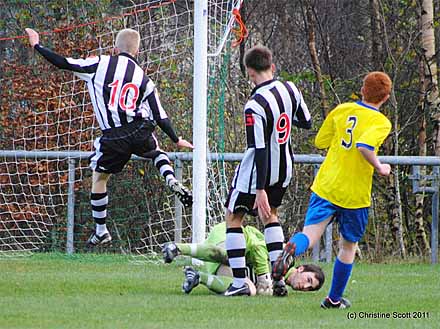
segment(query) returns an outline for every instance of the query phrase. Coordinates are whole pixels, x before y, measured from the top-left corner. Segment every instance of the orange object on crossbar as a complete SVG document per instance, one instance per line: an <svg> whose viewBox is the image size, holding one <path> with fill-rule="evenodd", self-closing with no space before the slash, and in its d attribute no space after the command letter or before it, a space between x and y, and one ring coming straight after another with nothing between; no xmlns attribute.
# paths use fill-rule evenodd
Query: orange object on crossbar
<svg viewBox="0 0 440 329"><path fill-rule="evenodd" d="M232 12L235 18L235 22L238 24L238 28L233 28L231 29L234 34L235 34L236 38L236 39L232 44L233 47L235 47L242 43L244 40L248 35L248 31L244 23L240 14L239 10L235 8Z"/></svg>

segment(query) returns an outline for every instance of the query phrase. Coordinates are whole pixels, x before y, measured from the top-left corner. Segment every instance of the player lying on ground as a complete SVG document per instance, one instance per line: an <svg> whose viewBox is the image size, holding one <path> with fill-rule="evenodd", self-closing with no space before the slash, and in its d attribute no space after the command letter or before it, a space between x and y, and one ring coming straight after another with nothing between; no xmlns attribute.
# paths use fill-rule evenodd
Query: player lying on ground
<svg viewBox="0 0 440 329"><path fill-rule="evenodd" d="M184 267L185 279L182 288L185 293L189 293L200 283L204 285L213 292L220 293L224 293L233 281L232 272L229 266L227 254L224 248L224 244L226 237L226 225L224 222L214 226L205 242L201 244L193 244L169 243L164 245L163 254L165 263L171 263L177 255L182 255L189 256L204 261L202 268L198 271L191 267ZM246 263L255 272L256 278L256 290L257 294L268 295L272 295L272 282L269 273L269 255L265 243L264 236L259 230L254 227L248 225L242 228L246 241ZM319 266L311 264L291 268L285 276L285 281L287 285L291 286L293 290L306 291L310 291L319 290L323 285L325 278L323 271ZM247 284L253 285L252 281L247 280ZM250 287L252 292L254 287Z"/></svg>
<svg viewBox="0 0 440 329"><path fill-rule="evenodd" d="M95 245L111 242L111 237L106 226L108 200L107 191L107 183L110 175L121 171L130 159L132 154L151 159L164 178L168 186L186 207L190 207L192 203L192 196L190 191L177 180L167 154L160 149L154 131L156 125L160 127L179 148L193 148L192 144L177 136L171 123L159 100L155 85L138 64L135 58L139 52L140 36L137 31L130 29L121 30L116 36L115 47L113 56L104 55L82 59L65 58L40 45L38 33L32 29L26 28L31 46L47 60L58 68L72 71L74 75L86 81L95 115L103 134L94 141L94 152L90 158L90 166L93 171L93 176L91 196L91 205L96 228L88 240L88 244Z"/></svg>
<svg viewBox="0 0 440 329"><path fill-rule="evenodd" d="M311 188L312 193L306 215L303 231L292 236L282 253L273 266L272 276L281 279L293 262L293 256L298 256L317 243L328 225L333 219L337 220L341 237L338 255L335 262L331 287L328 297L320 303L322 308L347 308L352 304L342 296L351 274L358 242L364 234L368 221L368 208L371 202L371 192L374 169L382 176L389 176L391 168L389 164L382 164L376 155L380 146L388 135L391 128L391 122L378 110L390 97L392 82L388 75L382 72L370 72L364 79L361 91L363 101L342 104L333 109L323 123L315 139L315 146L321 149L328 149L326 158L320 168Z"/></svg>

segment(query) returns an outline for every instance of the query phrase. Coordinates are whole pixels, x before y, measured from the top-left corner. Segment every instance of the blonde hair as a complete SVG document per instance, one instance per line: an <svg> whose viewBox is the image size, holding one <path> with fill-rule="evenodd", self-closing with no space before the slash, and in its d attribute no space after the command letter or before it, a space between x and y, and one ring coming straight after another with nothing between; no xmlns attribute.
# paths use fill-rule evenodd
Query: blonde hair
<svg viewBox="0 0 440 329"><path fill-rule="evenodd" d="M131 29L124 29L120 31L119 31L116 37L115 46L117 48L122 52L126 52L132 55L136 55L139 49L140 41L140 37L139 33L135 30Z"/></svg>

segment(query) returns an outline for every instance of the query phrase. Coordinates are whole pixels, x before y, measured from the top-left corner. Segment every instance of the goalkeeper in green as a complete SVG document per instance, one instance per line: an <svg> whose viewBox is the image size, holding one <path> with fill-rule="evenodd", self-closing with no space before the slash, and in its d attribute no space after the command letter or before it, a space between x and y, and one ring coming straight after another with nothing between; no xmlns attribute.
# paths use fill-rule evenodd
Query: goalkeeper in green
<svg viewBox="0 0 440 329"><path fill-rule="evenodd" d="M214 226L208 236L205 242L200 244L172 243L165 244L162 250L165 263L170 263L179 255L190 256L203 261L203 266L198 270L188 266L184 268L185 278L182 288L184 292L189 294L193 288L200 284L205 285L207 288L216 293L224 293L228 288L233 280L231 267L230 269L227 255L224 245L226 237L226 223L223 222ZM259 230L252 226L248 225L243 228L246 244L246 262L249 269L247 281L253 287L252 279L255 281L257 294L266 295L272 295L272 282L270 274L269 257L265 241L264 236ZM293 290L306 291L310 291L319 290L323 285L325 278L323 271L319 266L312 264L307 264L296 267L291 267L285 277L286 283L291 286ZM256 279L250 274L251 270L255 275Z"/></svg>

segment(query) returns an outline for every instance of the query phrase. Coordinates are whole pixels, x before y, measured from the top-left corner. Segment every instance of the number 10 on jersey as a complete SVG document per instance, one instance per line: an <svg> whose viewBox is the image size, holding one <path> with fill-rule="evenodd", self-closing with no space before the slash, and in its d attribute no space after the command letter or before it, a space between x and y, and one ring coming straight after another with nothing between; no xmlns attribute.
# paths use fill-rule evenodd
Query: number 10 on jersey
<svg viewBox="0 0 440 329"><path fill-rule="evenodd" d="M125 111L130 110L134 110L136 107L136 102L139 96L139 88L136 84L132 83L127 83L122 86L119 96L118 103L120 108ZM120 80L116 80L107 86L111 87L109 107L114 107L116 104L116 98ZM130 99L127 99L127 96L131 90L132 91Z"/></svg>

